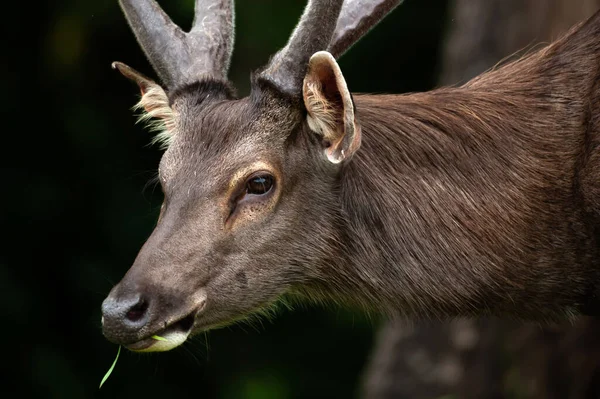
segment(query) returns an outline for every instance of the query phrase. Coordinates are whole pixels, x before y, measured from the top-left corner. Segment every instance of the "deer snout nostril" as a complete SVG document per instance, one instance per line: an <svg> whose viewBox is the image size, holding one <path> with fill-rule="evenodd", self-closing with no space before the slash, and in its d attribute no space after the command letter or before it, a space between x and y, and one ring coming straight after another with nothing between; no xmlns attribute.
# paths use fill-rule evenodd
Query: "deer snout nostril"
<svg viewBox="0 0 600 399"><path fill-rule="evenodd" d="M123 327L123 322L131 327L139 327L138 324L143 324L146 320L149 312L150 302L141 295L136 294L128 297L117 298L110 296L104 301L102 307L103 325Z"/></svg>
<svg viewBox="0 0 600 399"><path fill-rule="evenodd" d="M127 320L134 322L138 321L144 317L148 309L148 302L143 299L140 299L139 302L134 305L127 311L126 316Z"/></svg>
<svg viewBox="0 0 600 399"><path fill-rule="evenodd" d="M149 323L152 312L151 308L153 302L142 295L137 293L129 293L125 295L110 294L103 303L102 308L102 314L103 322L102 329L105 336L112 342L119 344L127 344L139 340L144 327Z"/></svg>

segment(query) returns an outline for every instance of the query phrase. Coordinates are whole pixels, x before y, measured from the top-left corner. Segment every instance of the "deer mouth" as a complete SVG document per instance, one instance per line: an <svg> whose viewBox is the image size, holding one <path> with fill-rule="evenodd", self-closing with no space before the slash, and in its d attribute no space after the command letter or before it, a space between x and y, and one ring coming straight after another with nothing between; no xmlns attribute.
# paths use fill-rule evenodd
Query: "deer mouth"
<svg viewBox="0 0 600 399"><path fill-rule="evenodd" d="M175 322L160 330L156 331L150 336L131 344L123 345L129 350L137 352L152 352L167 351L180 345L186 341L192 330L195 320L195 316L197 312L192 312L187 316Z"/></svg>

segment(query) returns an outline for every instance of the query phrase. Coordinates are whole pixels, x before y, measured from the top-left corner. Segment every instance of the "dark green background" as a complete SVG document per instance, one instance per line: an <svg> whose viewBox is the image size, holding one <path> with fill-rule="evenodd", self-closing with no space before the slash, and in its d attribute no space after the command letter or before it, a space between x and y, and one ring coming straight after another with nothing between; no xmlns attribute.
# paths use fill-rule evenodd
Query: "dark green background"
<svg viewBox="0 0 600 399"><path fill-rule="evenodd" d="M0 261L0 303L4 357L2 390L17 389L21 397L60 398L104 397L109 398L302 398L313 397L346 398L355 396L378 322L340 309L298 309L256 326L240 325L202 335L170 353L146 355L123 352L115 370L100 392L97 385L113 360L118 348L103 339L100 324L100 304L107 293L126 271L154 225L161 200L160 190L148 183L154 175L162 152L149 145L151 135L136 124L130 108L137 100L137 89L109 67L112 61L120 60L151 76L155 76L136 43L115 0L65 0L3 3L2 102L3 128L2 181L2 229L4 235ZM446 2L441 0L408 0L339 61L352 92L397 93L430 89L435 84L445 24ZM247 94L250 71L264 64L275 50L284 45L303 8L305 0L237 0L236 41L230 76L240 94ZM191 24L193 0L161 0L166 11L184 28Z"/></svg>

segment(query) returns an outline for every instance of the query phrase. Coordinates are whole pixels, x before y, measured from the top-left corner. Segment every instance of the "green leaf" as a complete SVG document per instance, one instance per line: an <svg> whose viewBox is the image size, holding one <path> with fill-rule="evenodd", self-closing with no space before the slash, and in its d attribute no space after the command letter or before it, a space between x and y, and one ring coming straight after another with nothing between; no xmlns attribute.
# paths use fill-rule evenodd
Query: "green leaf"
<svg viewBox="0 0 600 399"><path fill-rule="evenodd" d="M112 365L103 378L100 384L99 389L101 388L104 383L108 378L111 374L116 364L120 354L121 346L119 346L118 350L117 355Z"/></svg>
<svg viewBox="0 0 600 399"><path fill-rule="evenodd" d="M167 341L169 340L165 338L157 335L152 335L154 336L150 337L158 341Z"/></svg>

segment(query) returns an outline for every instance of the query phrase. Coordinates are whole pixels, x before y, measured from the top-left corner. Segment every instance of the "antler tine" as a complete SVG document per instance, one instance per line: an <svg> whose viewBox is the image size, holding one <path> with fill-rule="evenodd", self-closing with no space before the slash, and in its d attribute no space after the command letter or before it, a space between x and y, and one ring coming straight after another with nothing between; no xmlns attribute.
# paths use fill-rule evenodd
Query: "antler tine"
<svg viewBox="0 0 600 399"><path fill-rule="evenodd" d="M330 45L329 44L328 50L335 58L339 58L345 52L396 7L405 0L346 0L343 7Z"/></svg>
<svg viewBox="0 0 600 399"><path fill-rule="evenodd" d="M150 62L164 84L169 88L197 81L203 76L225 81L231 53L233 40L233 0L196 0L194 25L190 33L186 33L174 24L154 0L120 0L121 7L139 43Z"/></svg>
<svg viewBox="0 0 600 399"><path fill-rule="evenodd" d="M212 64L211 70L218 71L223 75L219 78L226 79L232 54L234 42L234 0L196 0L194 20L192 29L188 35L198 44L197 53L194 62L200 62L205 61Z"/></svg>
<svg viewBox="0 0 600 399"><path fill-rule="evenodd" d="M307 69L309 59L316 52L326 49L331 40L342 5L343 0L309 0L300 21L285 47L276 54L259 77L270 82L283 92L295 97L301 95L303 79Z"/></svg>
<svg viewBox="0 0 600 399"><path fill-rule="evenodd" d="M174 24L154 0L120 0L121 7L139 44L162 81L169 87L174 86L178 77L176 71L183 68L181 55L184 51L182 38L184 34L178 26Z"/></svg>

